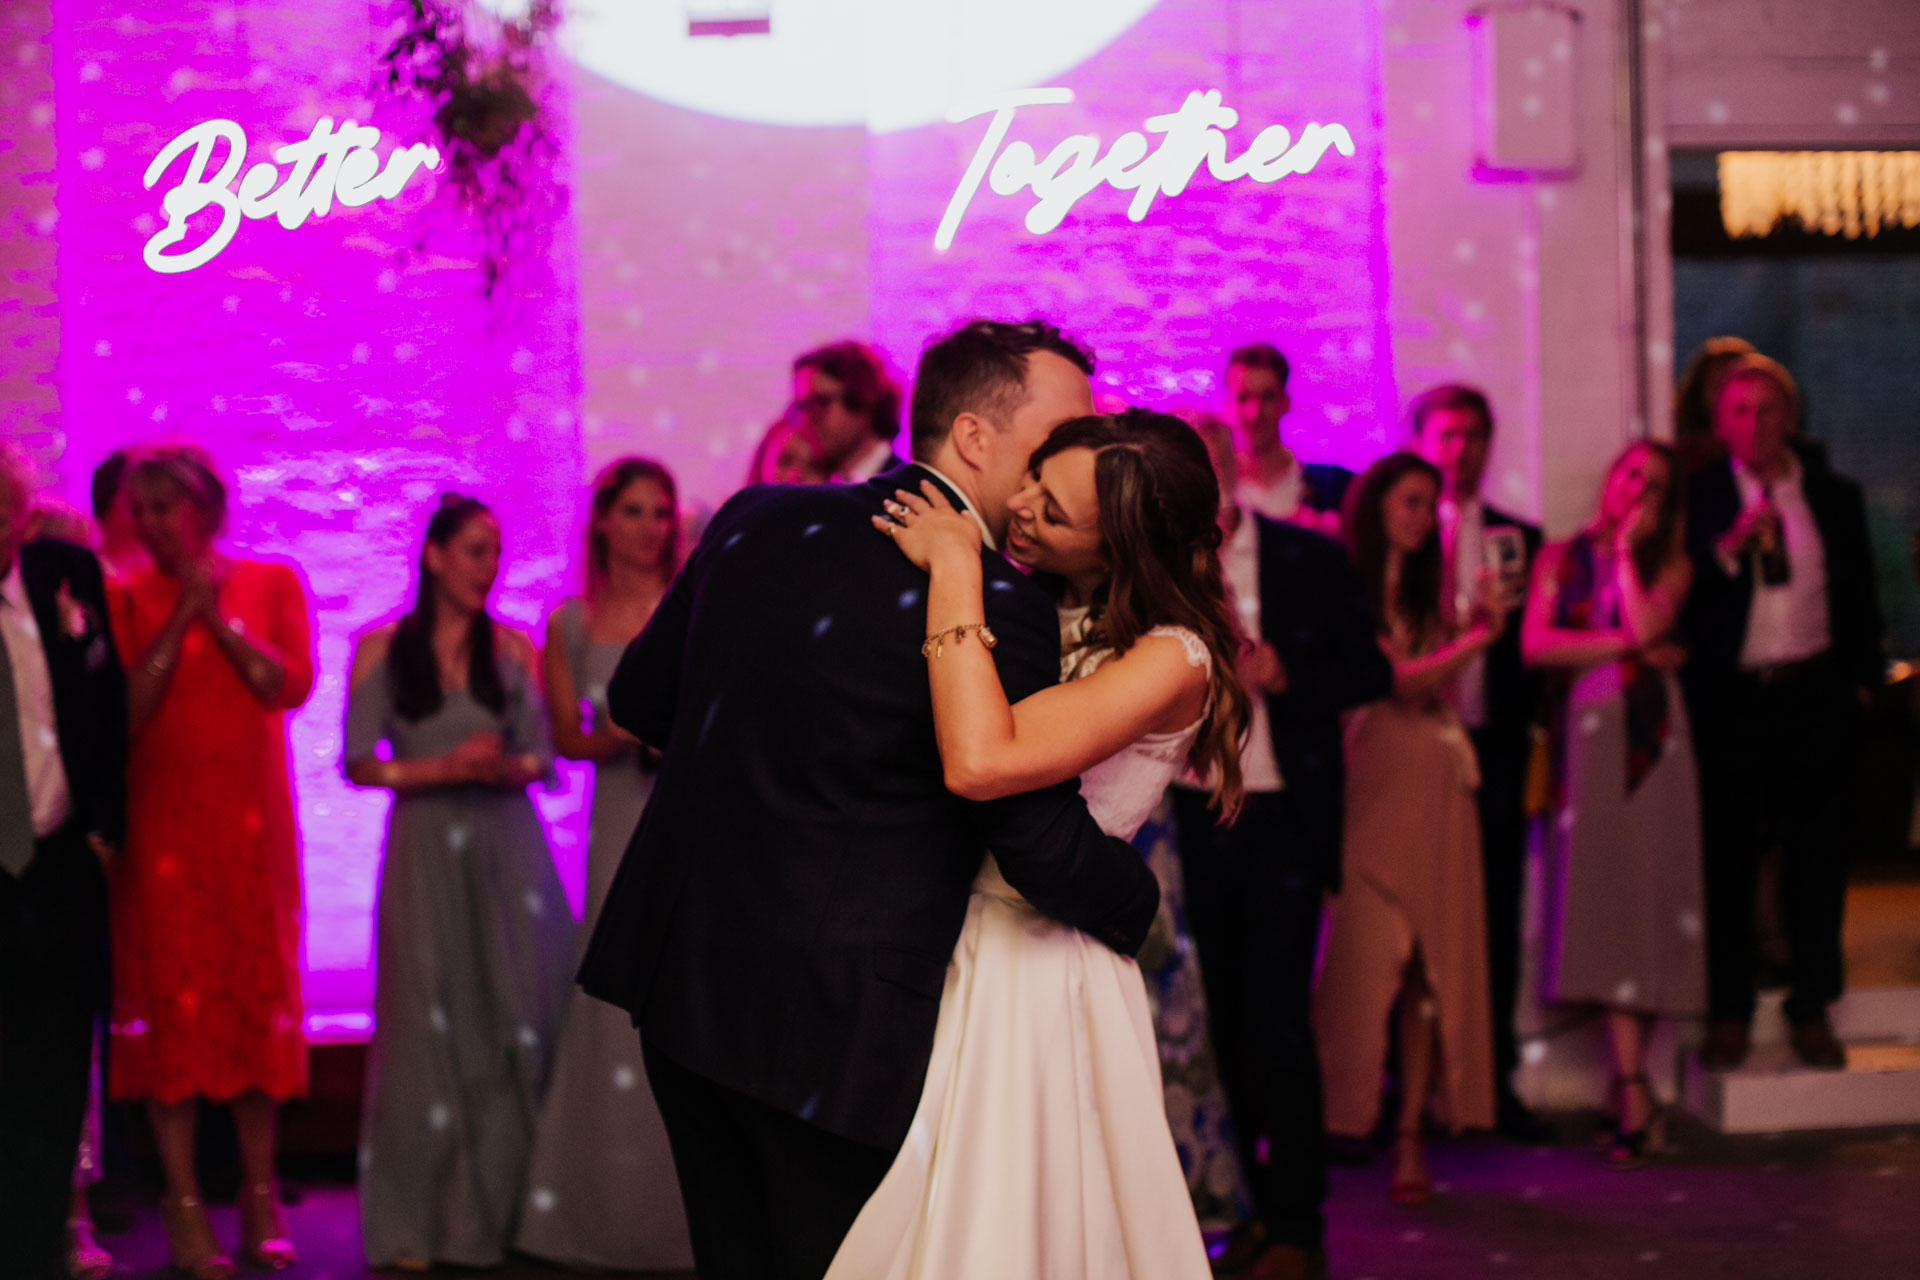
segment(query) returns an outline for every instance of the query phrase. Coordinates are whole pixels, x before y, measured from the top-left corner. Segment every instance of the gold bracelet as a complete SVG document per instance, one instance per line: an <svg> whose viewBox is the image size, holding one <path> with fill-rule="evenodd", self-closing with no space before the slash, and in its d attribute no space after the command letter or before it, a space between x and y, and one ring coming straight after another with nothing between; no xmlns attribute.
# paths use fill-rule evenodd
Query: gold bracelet
<svg viewBox="0 0 1920 1280"><path fill-rule="evenodd" d="M985 622L977 624L963 624L948 628L928 636L923 644L921 651L923 656L938 658L943 655L946 636L953 635L956 644L964 640L969 632L975 632L984 646L991 651L997 644L997 638Z"/></svg>

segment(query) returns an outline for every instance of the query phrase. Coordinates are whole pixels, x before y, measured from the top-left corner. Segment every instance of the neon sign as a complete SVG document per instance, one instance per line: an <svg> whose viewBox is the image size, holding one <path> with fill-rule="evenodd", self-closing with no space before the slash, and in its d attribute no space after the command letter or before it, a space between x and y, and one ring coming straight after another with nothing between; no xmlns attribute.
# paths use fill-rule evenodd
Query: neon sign
<svg viewBox="0 0 1920 1280"><path fill-rule="evenodd" d="M345 208L396 197L419 169L436 170L441 160L437 149L421 143L391 152L383 169L374 151L381 131L347 119L336 132L331 117L319 118L308 138L275 149L274 162L258 162L239 177L248 147L244 130L232 120L212 119L182 132L157 154L144 173L143 186L150 190L178 157L191 150L184 176L161 200L169 221L144 244L143 259L154 272L179 273L204 265L231 243L242 218L261 219L273 216L288 230L301 226L309 216L326 216L336 199ZM221 222L201 244L183 251L167 252L188 236L187 219L214 204L222 210ZM211 179L206 174L219 142L227 144L226 156ZM293 166L283 182L279 165ZM237 193L231 185L240 177Z"/></svg>
<svg viewBox="0 0 1920 1280"><path fill-rule="evenodd" d="M1024 220L1029 231L1040 235L1055 229L1080 199L1102 184L1134 193L1127 210L1130 221L1141 222L1160 193L1173 196L1184 191L1203 161L1214 178L1224 182L1247 178L1264 184L1311 171L1330 147L1348 158L1356 154L1352 137L1343 125L1309 123L1296 141L1284 126L1272 125L1261 131L1238 158L1228 160L1225 132L1238 122L1238 111L1223 105L1219 90L1191 91L1178 111L1149 117L1144 123L1145 132L1163 135L1158 147L1150 152L1146 133L1131 130L1118 136L1102 156L1096 135L1074 134L1061 141L1042 160L1026 142L1004 143L1016 112L1022 107L1072 103L1073 91L1064 87L1010 91L949 114L950 124L992 113L987 129L948 205L934 237L935 251L946 251L983 180L1001 197L1030 189L1036 201Z"/></svg>

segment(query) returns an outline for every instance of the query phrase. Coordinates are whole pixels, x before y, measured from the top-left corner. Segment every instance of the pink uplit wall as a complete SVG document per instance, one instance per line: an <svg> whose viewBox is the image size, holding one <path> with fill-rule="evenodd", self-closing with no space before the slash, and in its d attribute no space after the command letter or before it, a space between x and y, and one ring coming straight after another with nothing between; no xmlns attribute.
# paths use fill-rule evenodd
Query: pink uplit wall
<svg viewBox="0 0 1920 1280"><path fill-rule="evenodd" d="M499 296L482 298L470 216L427 174L393 200L334 210L295 229L250 220L207 266L162 276L140 260L183 159L149 192L140 183L148 161L185 128L219 117L241 124L252 163L307 134L321 115L378 125L382 152L427 138L424 111L381 90L382 4L351 0L123 6L83 0L0 0L10 22L40 14L43 85L14 82L0 133L0 177L13 198L0 254L22 301L0 307L0 340L46 367L9 360L6 412L33 428L76 504L94 465L113 447L153 437L189 436L210 446L236 481L233 546L297 561L311 584L319 621L320 685L292 727L303 830L310 999L317 1008L364 1008L385 796L346 787L337 768L351 636L404 605L427 507L447 487L478 493L500 513L508 545L498 610L530 628L573 583L583 482L601 462L628 451L658 455L678 474L690 505L714 505L739 485L754 441L787 400L787 363L802 348L845 335L870 336L909 374L925 340L971 315L1050 315L1099 352L1101 391L1129 402L1174 405L1213 401L1225 350L1248 340L1275 341L1295 364L1289 438L1307 457L1363 465L1393 442L1397 406L1390 310L1380 14L1373 4L1164 0L1082 63L1047 78L1076 92L1073 105L1023 109L1008 136L1044 152L1072 132L1110 139L1210 88L1240 113L1232 155L1268 125L1342 124L1356 147L1271 184L1198 176L1132 223L1123 193L1097 188L1049 235L1021 224L1033 197L978 192L948 253L933 251L933 233L985 127L985 118L877 134L857 125L803 128L720 119L652 99L557 60L547 109L563 156ZM557 862L578 908L586 787L573 773L546 805ZM49 255L58 200L57 287Z"/></svg>
<svg viewBox="0 0 1920 1280"><path fill-rule="evenodd" d="M794 355L822 343L869 330L866 132L862 127L796 128L721 119L646 98L577 69L572 84L575 125L576 214L581 258L580 299L584 445L591 468L632 451L666 459L691 504L712 506L742 485L753 447L789 397L788 366Z"/></svg>
<svg viewBox="0 0 1920 1280"><path fill-rule="evenodd" d="M0 209L0 437L22 442L36 457L49 461L57 458L62 444L56 371L60 340L55 275L58 216L55 203L56 138L51 15L44 0L0 0L0 98L0 191L6 194Z"/></svg>
<svg viewBox="0 0 1920 1280"><path fill-rule="evenodd" d="M1191 91L1217 89L1240 120L1227 136L1235 158L1268 125L1283 125L1297 139L1308 123L1340 123L1353 135L1354 156L1328 151L1311 172L1266 183L1215 180L1204 166L1184 193L1160 196L1138 224L1126 216L1130 193L1101 186L1080 200L1055 231L1036 236L1023 225L1034 195L998 196L983 182L946 253L933 249L935 228L987 127L987 117L873 136L869 144L873 332L888 349L913 353L926 338L972 315L1048 315L1096 348L1098 387L1132 404L1169 405L1214 401L1226 350L1248 341L1274 342L1293 362L1285 436L1307 459L1362 465L1380 453L1393 415L1392 363L1385 324L1386 254L1380 186L1379 76L1376 9L1332 0L1244 5L1230 0L1164 0L1133 28L1087 61L1049 82L1075 91L1072 105L1021 107L1007 136L1044 156L1070 134L1093 134L1106 146L1150 117L1177 110Z"/></svg>
<svg viewBox="0 0 1920 1280"><path fill-rule="evenodd" d="M159 196L185 172L181 159L151 192L141 188L147 163L184 128L225 117L245 128L251 162L307 135L318 117L352 118L382 129L381 152L423 139L422 111L376 91L374 58L385 41L366 0L231 5L197 0L162 6L58 0L54 36L59 98L60 340L65 485L78 502L92 468L113 447L153 437L188 437L211 447L236 486L230 541L245 553L288 557L304 570L318 615L319 684L291 727L304 848L310 1002L320 1008L366 1004L373 901L387 797L347 787L338 770L351 635L411 599L412 565L427 512L441 490L462 489L491 503L501 519L507 552L496 607L513 622L534 627L562 590L570 567L580 472L574 249L560 171L500 294L483 300L469 216L423 173L396 200L334 210L290 231L272 220L243 222L230 246L202 268L160 275L142 263L142 245L163 219ZM578 782L548 800L557 855L578 902ZM565 122L566 100L556 93L548 117Z"/></svg>
<svg viewBox="0 0 1920 1280"><path fill-rule="evenodd" d="M925 341L971 315L1048 315L1096 348L1103 390L1136 403L1187 404L1213 400L1225 350L1247 340L1275 341L1296 367L1288 435L1309 458L1362 464L1382 451L1396 413L1386 303L1388 265L1380 184L1379 53L1375 10L1328 0L1272 5L1225 0L1164 0L1099 53L1049 81L1075 90L1073 106L1023 109L1008 136L1044 152L1072 132L1111 138L1181 104L1191 90L1218 89L1240 114L1233 155L1269 124L1343 123L1354 135L1355 157L1329 153L1311 173L1264 185L1199 176L1182 195L1161 197L1141 224L1127 220L1125 195L1104 187L1084 198L1057 231L1036 237L1021 225L1032 196L1003 198L982 187L948 253L933 252L933 234L985 128L985 119L876 134L859 127L794 128L724 119L657 102L581 71L574 76L585 449L595 463L633 450L663 457L697 503L717 503L740 484L751 447L786 401L788 361L807 346L846 335L869 336L908 375Z"/></svg>

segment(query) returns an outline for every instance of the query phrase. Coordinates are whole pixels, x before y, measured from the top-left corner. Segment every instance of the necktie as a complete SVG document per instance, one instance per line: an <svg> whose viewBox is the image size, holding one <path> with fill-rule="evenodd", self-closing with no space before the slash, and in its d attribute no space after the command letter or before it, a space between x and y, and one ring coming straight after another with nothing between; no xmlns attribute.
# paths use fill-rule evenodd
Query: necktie
<svg viewBox="0 0 1920 1280"><path fill-rule="evenodd" d="M24 749L21 741L17 699L11 657L4 639L0 637L0 869L16 877L23 872L35 854L35 834L26 777ZM13 602L0 595L0 614L11 609L24 607L25 601Z"/></svg>

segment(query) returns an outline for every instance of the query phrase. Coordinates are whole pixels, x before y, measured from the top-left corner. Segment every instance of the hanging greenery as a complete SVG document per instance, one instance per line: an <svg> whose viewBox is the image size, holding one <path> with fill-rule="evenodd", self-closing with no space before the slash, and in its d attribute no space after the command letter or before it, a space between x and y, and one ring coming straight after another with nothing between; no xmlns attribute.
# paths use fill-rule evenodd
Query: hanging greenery
<svg viewBox="0 0 1920 1280"><path fill-rule="evenodd" d="M391 91L420 95L435 104L433 120L448 179L464 205L476 214L482 239L481 261L485 294L490 298L517 251L528 246L536 197L552 189L551 163L557 148L540 110L544 48L560 21L560 0L531 0L520 17L504 17L482 11L470 0L400 0L395 38L381 57Z"/></svg>

